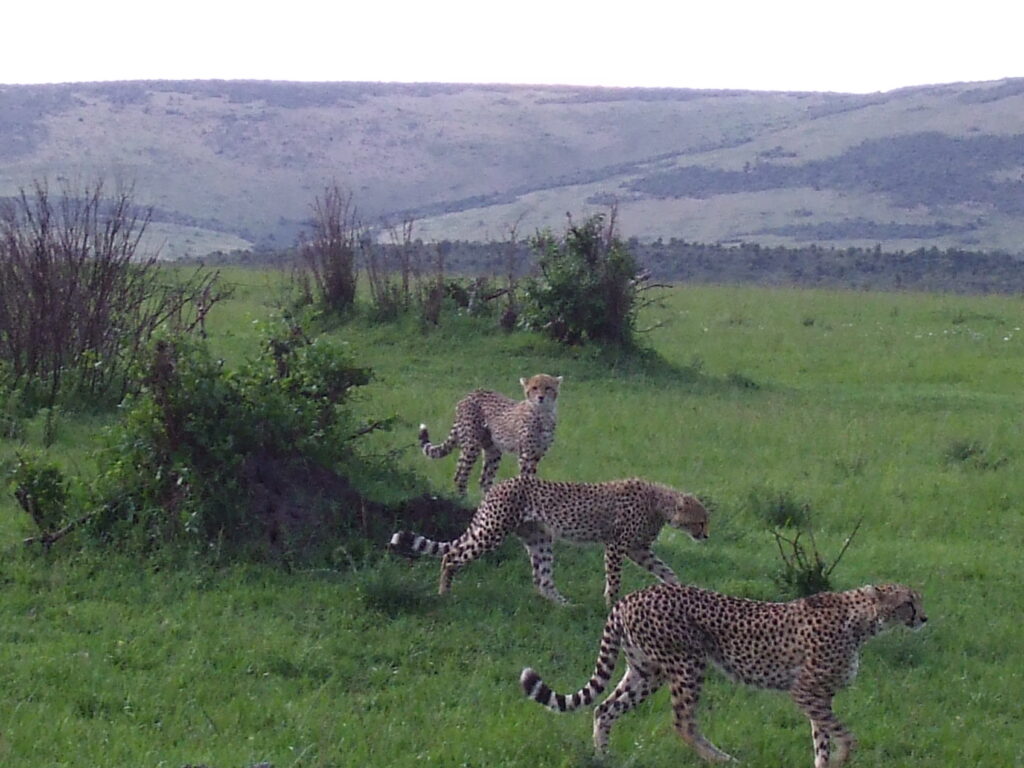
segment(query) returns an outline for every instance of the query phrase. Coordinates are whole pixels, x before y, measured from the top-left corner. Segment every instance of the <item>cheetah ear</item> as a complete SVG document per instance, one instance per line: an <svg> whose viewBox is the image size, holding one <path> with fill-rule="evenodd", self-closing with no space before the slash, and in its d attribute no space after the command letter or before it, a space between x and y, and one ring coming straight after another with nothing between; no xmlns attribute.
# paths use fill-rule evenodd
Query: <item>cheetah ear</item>
<svg viewBox="0 0 1024 768"><path fill-rule="evenodd" d="M556 377L555 378L559 385L563 382L563 376L558 376Z"/></svg>
<svg viewBox="0 0 1024 768"><path fill-rule="evenodd" d="M866 585L863 589L865 595L869 598L873 600L879 600L881 596L879 590L873 585Z"/></svg>
<svg viewBox="0 0 1024 768"><path fill-rule="evenodd" d="M527 384L527 380L523 377L520 377L519 381L521 386L525 388Z"/></svg>

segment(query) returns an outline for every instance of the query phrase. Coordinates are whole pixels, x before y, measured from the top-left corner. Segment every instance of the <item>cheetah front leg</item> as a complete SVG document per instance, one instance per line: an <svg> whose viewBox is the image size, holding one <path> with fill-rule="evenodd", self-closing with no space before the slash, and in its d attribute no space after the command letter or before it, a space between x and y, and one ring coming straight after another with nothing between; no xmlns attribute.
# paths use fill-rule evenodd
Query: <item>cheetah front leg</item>
<svg viewBox="0 0 1024 768"><path fill-rule="evenodd" d="M694 749L702 759L712 762L726 762L734 760L731 756L717 747L701 734L696 719L696 709L703 683L706 662L697 652L691 656L678 660L669 667L668 673L675 729L682 739Z"/></svg>
<svg viewBox="0 0 1024 768"><path fill-rule="evenodd" d="M606 583L604 594L607 606L611 607L617 597L620 588L621 580L621 571L624 554L622 549L613 545L608 545L605 549L604 563L605 565Z"/></svg>
<svg viewBox="0 0 1024 768"><path fill-rule="evenodd" d="M530 558L534 585L541 594L548 599L562 605L569 605L570 601L561 594L556 587L553 580L553 542L551 536L538 525L533 523L525 523L515 530L522 541Z"/></svg>
<svg viewBox="0 0 1024 768"><path fill-rule="evenodd" d="M822 691L797 687L792 692L792 698L811 723L815 768L840 768L847 760L856 742L852 734L835 716L831 706L832 696ZM835 751L831 753L834 745Z"/></svg>
<svg viewBox="0 0 1024 768"><path fill-rule="evenodd" d="M650 572L657 578L664 583L671 584L680 584L679 580L675 573L666 563L656 556L650 548L644 548L638 547L630 550L628 554L633 561Z"/></svg>
<svg viewBox="0 0 1024 768"><path fill-rule="evenodd" d="M541 456L535 453L525 452L520 453L518 460L519 462L519 475L536 475L538 466Z"/></svg>
<svg viewBox="0 0 1024 768"><path fill-rule="evenodd" d="M484 458L480 481L482 495L486 495L493 484L500 465L502 454L500 448L490 442L484 449Z"/></svg>

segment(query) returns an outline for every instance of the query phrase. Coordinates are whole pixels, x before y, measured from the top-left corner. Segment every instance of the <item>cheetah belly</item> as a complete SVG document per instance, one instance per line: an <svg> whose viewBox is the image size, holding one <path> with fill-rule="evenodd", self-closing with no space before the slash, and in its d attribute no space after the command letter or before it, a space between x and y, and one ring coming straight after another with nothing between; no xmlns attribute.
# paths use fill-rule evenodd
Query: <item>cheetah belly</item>
<svg viewBox="0 0 1024 768"><path fill-rule="evenodd" d="M543 525L552 537L566 542L578 544L605 543L611 539L610 533L595 525L587 525L580 521L543 520Z"/></svg>
<svg viewBox="0 0 1024 768"><path fill-rule="evenodd" d="M788 690L796 679L801 669L802 657L795 649L786 648L781 638L762 637L756 638L739 639L735 642L728 642L715 648L711 654L712 660L727 676L736 681L761 688Z"/></svg>

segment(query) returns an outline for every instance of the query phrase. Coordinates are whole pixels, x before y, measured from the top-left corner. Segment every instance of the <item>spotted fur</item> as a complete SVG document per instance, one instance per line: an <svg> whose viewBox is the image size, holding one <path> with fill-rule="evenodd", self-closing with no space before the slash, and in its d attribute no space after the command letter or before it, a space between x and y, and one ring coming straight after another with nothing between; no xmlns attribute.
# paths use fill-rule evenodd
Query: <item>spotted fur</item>
<svg viewBox="0 0 1024 768"><path fill-rule="evenodd" d="M521 475L495 485L485 497L464 534L451 542L435 542L407 532L394 533L390 545L397 550L443 557L439 593L447 593L456 572L485 553L498 547L512 532L521 539L530 556L535 586L542 595L556 602L567 603L553 583L553 541L557 539L605 544L606 598L609 605L618 594L623 559L627 557L648 570L663 582L678 583L675 573L651 551L651 545L666 522L699 540L707 537L708 513L695 496L637 478L592 484L543 481L530 475Z"/></svg>
<svg viewBox="0 0 1024 768"><path fill-rule="evenodd" d="M661 584L630 594L614 606L605 624L594 674L583 688L569 696L553 692L532 668L523 669L520 681L526 696L556 712L570 711L593 702L609 683L621 648L626 652L627 671L612 693L595 709L593 737L597 751L605 751L614 720L669 682L676 732L708 762L732 759L702 736L696 724L695 711L709 659L734 680L760 687L786 691L811 722L815 768L836 768L844 763L855 743L852 734L832 713L832 697L852 680L857 670L859 646L878 632L900 624L918 630L926 621L920 593L898 584L870 586L839 593L823 593L791 602L771 603L737 598L689 586Z"/></svg>
<svg viewBox="0 0 1024 768"><path fill-rule="evenodd" d="M423 453L430 458L436 459L446 457L456 445L461 447L454 480L459 495L465 495L469 474L482 450L484 459L480 482L483 494L487 493L493 483L503 452L518 455L520 474L535 474L539 462L553 442L556 423L556 404L562 377L538 374L528 379L520 379L525 399L518 402L500 393L481 389L473 391L457 403L455 421L445 441L439 444L431 444L426 425L420 424L419 439Z"/></svg>

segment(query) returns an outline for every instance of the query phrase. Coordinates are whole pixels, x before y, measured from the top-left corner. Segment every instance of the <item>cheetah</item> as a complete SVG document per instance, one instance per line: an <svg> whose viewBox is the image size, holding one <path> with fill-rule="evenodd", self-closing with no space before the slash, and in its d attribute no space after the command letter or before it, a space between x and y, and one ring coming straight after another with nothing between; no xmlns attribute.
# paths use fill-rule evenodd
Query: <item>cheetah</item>
<svg viewBox="0 0 1024 768"><path fill-rule="evenodd" d="M844 592L822 593L789 602L773 603L737 598L690 586L663 583L629 594L613 607L605 624L594 674L582 689L570 695L554 693L531 667L524 669L519 680L525 695L552 710L562 712L591 704L609 682L622 646L629 667L615 689L594 711L593 741L598 752L604 752L614 720L669 682L676 731L705 760L718 762L732 759L702 736L694 716L708 659L735 680L759 687L786 691L811 722L815 768L842 766L855 744L852 734L832 713L832 697L853 679L857 671L859 647L874 634L899 624L917 630L927 621L919 593L901 584L870 585Z"/></svg>
<svg viewBox="0 0 1024 768"><path fill-rule="evenodd" d="M518 454L520 474L535 474L538 463L553 442L556 423L556 404L562 378L539 373L529 379L519 379L526 399L518 402L498 392L480 389L470 393L457 403L455 421L445 441L436 445L430 443L429 434L425 424L420 425L419 442L425 456L435 459L446 457L457 444L460 449L454 481L459 496L465 496L468 476L480 453L485 452L480 482L482 492L485 496L494 480L503 453Z"/></svg>
<svg viewBox="0 0 1024 768"><path fill-rule="evenodd" d="M395 532L390 543L391 549L443 557L439 588L440 595L448 592L456 572L485 553L498 547L510 533L515 533L524 543L531 561L534 585L543 596L562 605L568 602L555 587L552 576L554 539L562 539L578 543L597 542L605 544L606 600L610 606L618 594L623 558L628 557L666 583L679 583L673 571L651 551L651 545L666 522L684 531L697 541L708 537L708 512L695 496L652 482L635 478L592 484L545 481L529 475L521 475L497 484L488 492L463 535L451 542L437 542L406 532Z"/></svg>

